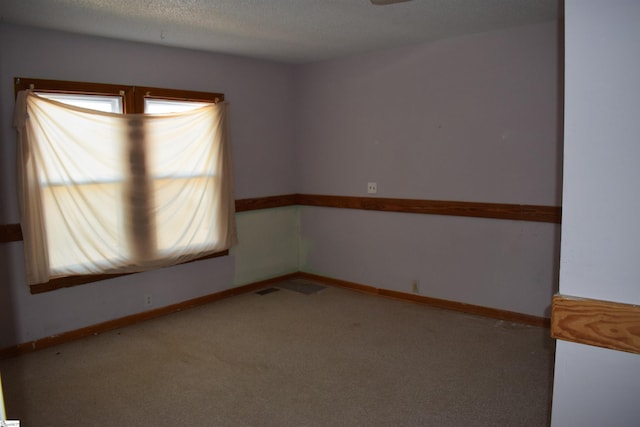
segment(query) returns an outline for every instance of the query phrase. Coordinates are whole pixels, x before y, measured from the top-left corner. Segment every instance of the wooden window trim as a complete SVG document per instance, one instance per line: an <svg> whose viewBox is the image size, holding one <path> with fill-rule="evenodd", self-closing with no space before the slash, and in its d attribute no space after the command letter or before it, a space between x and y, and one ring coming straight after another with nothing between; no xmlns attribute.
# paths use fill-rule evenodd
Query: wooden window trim
<svg viewBox="0 0 640 427"><path fill-rule="evenodd" d="M225 98L223 93L214 93L208 92L138 86L109 84L40 79L17 77L14 83L14 91L16 96L19 91L31 89L36 91L48 93L70 93L88 95L98 95L121 96L123 100L124 113L144 113L144 99L148 98L197 102L208 102L212 103L223 102Z"/></svg>
<svg viewBox="0 0 640 427"><path fill-rule="evenodd" d="M124 113L131 113L135 112L134 105L134 86L79 82L27 78L17 77L14 82L14 87L15 97L20 91L31 89L35 91L49 93L68 93L88 95L98 95L121 96L123 99L123 107Z"/></svg>
<svg viewBox="0 0 640 427"><path fill-rule="evenodd" d="M174 100L178 101L218 103L224 101L224 94L220 93L210 93L195 91L178 90L170 89L148 87L136 86L134 89L134 98L135 112L140 113L144 113L144 100L149 98L153 99Z"/></svg>
<svg viewBox="0 0 640 427"><path fill-rule="evenodd" d="M105 274L67 276L54 278L45 283L30 285L30 294L36 294L43 293L55 290L111 279L138 273L131 273ZM177 264L175 265L181 265L204 260L225 256L229 254L229 250L225 250L200 257L192 260Z"/></svg>
<svg viewBox="0 0 640 427"><path fill-rule="evenodd" d="M91 95L121 96L123 101L123 113L144 114L144 99L148 98L183 101L216 103L224 101L224 94L196 91L138 86L57 80L16 77L14 81L14 94L16 98L19 91L31 89L38 92ZM35 294L109 279L137 273L77 275L54 278L45 283L30 285L30 293ZM177 265L229 255L229 251L225 250L197 258Z"/></svg>

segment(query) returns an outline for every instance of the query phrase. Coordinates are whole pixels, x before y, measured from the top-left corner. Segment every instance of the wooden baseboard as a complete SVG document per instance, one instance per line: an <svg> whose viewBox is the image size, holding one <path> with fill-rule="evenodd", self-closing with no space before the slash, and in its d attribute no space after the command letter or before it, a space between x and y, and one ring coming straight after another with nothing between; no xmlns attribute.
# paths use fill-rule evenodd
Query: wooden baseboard
<svg viewBox="0 0 640 427"><path fill-rule="evenodd" d="M280 281L296 277L297 273L292 273L233 288L152 310L142 312L97 324L21 344L0 350L0 359L17 356L94 335L131 325L165 315L210 303L221 299L252 292Z"/></svg>
<svg viewBox="0 0 640 427"><path fill-rule="evenodd" d="M450 310L513 322L535 326L549 328L551 323L549 318L540 317L521 313L464 303L390 290L375 287L309 273L299 272L297 277L320 282L336 286L376 295L413 302Z"/></svg>
<svg viewBox="0 0 640 427"><path fill-rule="evenodd" d="M551 336L557 339L633 353L640 354L640 306L599 300L580 298L562 295L554 295L552 309Z"/></svg>
<svg viewBox="0 0 640 427"><path fill-rule="evenodd" d="M508 321L549 328L550 319L520 313L451 301L378 288L371 286L304 272L296 272L229 289L182 302L116 319L28 342L0 350L0 360L24 354L131 325L165 315L210 303L218 300L259 290L284 280L300 278L319 282L324 284L353 290L379 296L413 302L450 310Z"/></svg>

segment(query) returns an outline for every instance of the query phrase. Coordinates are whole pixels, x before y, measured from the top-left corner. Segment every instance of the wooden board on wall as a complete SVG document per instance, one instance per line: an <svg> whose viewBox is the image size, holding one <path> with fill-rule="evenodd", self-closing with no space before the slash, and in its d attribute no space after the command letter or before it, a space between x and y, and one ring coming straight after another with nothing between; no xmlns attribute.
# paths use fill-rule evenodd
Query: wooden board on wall
<svg viewBox="0 0 640 427"><path fill-rule="evenodd" d="M563 340L633 353L640 354L640 306L607 301L589 299L560 295L556 295L553 299L552 309L551 330L552 337Z"/></svg>

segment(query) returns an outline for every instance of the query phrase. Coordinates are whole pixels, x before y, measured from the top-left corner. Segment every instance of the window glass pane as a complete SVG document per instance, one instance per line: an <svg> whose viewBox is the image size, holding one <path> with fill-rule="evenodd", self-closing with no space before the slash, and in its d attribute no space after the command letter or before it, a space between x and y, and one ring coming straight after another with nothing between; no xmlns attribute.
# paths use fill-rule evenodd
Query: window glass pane
<svg viewBox="0 0 640 427"><path fill-rule="evenodd" d="M215 248L219 243L218 204L216 194L216 185L217 181L215 177L189 177L191 178L168 179L156 179L153 183L155 201L158 207L157 212L156 223L158 232L156 236L157 242L157 249L160 255L167 255L177 251L185 253L203 251Z"/></svg>
<svg viewBox="0 0 640 427"><path fill-rule="evenodd" d="M126 195L126 178L128 171L128 154L125 143L128 132L121 124L126 119L118 114L97 114L92 111L79 110L42 100L39 96L28 99L30 150L37 168L33 175L39 182L48 251L50 274L54 276L110 271L127 265L128 253L126 242L125 213L122 208Z"/></svg>
<svg viewBox="0 0 640 427"><path fill-rule="evenodd" d="M47 141L32 147L39 163L39 176L43 185L73 185L100 182L113 182L122 180L127 168L126 153L121 144L116 143L126 136L126 129L114 125L111 120L114 116L101 116L97 118L91 113L81 112L50 103L40 102L31 106L34 115L32 128L33 136L39 141Z"/></svg>
<svg viewBox="0 0 640 427"><path fill-rule="evenodd" d="M96 110L104 112L123 114L122 97L118 96L96 95L68 94L45 93L37 92L39 96L78 107Z"/></svg>
<svg viewBox="0 0 640 427"><path fill-rule="evenodd" d="M211 175L215 173L215 159L217 147L212 144L218 131L214 112L207 108L173 117L169 126L166 122L158 121L150 121L145 128L148 151L148 171L153 178L161 178Z"/></svg>
<svg viewBox="0 0 640 427"><path fill-rule="evenodd" d="M125 265L130 254L124 237L126 233L124 213L121 208L125 192L123 183L96 183L69 187L59 186L45 187L42 191L43 205L49 208L45 217L50 269L53 275L85 274L88 268L106 271ZM74 207L61 209L57 206ZM94 240L98 236L99 244Z"/></svg>
<svg viewBox="0 0 640 427"><path fill-rule="evenodd" d="M144 103L144 112L147 114L157 114L168 113L183 112L203 107L211 104L204 102L178 101L174 100L168 100L145 98Z"/></svg>
<svg viewBox="0 0 640 427"><path fill-rule="evenodd" d="M219 147L214 142L219 131L217 127L216 114L211 108L205 108L172 117L169 128L160 121L150 121L145 128L146 134L148 168L149 174L153 181L153 194L156 207L156 242L159 255L168 255L174 253L192 253L214 249L220 244L218 217L218 179L216 169ZM204 107L213 103L149 99L145 99L145 113L155 113L184 112Z"/></svg>

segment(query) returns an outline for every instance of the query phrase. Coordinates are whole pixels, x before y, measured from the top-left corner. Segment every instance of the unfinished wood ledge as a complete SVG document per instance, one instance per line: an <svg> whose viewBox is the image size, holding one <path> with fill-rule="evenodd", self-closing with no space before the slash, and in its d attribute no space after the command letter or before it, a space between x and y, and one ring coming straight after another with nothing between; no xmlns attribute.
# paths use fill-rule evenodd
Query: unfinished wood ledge
<svg viewBox="0 0 640 427"><path fill-rule="evenodd" d="M640 354L640 306L628 304L561 295L557 295L553 297L551 327L551 334L553 338L627 352Z"/></svg>

